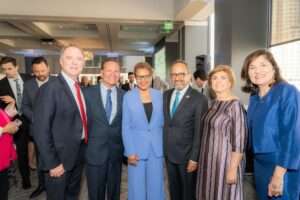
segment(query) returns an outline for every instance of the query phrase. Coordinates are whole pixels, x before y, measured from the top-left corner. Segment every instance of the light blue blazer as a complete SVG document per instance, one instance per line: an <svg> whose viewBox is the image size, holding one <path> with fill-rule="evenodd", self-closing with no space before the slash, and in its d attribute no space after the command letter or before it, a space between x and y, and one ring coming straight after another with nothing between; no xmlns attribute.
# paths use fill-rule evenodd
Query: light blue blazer
<svg viewBox="0 0 300 200"><path fill-rule="evenodd" d="M122 134L123 142L125 150L124 152L125 156L136 154L141 159L147 159L151 151L153 151L154 155L158 157L163 157L163 146L162 142L163 132L163 99L162 95L160 91L154 89L150 89L150 93L152 100L152 106L153 108L150 123L148 123L147 117L145 111L144 106L140 98L139 92L140 91L136 88L125 94L123 101L123 109L122 130Z"/></svg>

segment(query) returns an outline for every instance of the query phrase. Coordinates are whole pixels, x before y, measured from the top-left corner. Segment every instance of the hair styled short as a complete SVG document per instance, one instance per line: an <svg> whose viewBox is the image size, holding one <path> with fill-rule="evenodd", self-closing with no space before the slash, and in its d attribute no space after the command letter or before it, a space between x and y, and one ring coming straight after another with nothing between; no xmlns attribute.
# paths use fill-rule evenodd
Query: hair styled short
<svg viewBox="0 0 300 200"><path fill-rule="evenodd" d="M134 67L134 73L136 76L137 71L141 69L145 69L151 74L149 75L153 75L153 69L151 65L149 63L145 62L141 62L137 63Z"/></svg>

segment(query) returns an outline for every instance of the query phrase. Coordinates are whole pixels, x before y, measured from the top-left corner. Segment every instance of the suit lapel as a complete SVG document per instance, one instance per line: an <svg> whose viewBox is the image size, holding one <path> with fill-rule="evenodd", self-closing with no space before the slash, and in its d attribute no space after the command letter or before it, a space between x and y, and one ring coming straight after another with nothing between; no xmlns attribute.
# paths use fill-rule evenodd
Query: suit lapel
<svg viewBox="0 0 300 200"><path fill-rule="evenodd" d="M174 119L178 113L182 113L181 112L184 108L184 107L188 105L192 89L190 86L189 87L184 95L181 100L176 110L172 119Z"/></svg>
<svg viewBox="0 0 300 200"><path fill-rule="evenodd" d="M60 81L62 85L62 87L64 91L67 95L69 99L73 106L75 106L78 111L79 116L80 115L80 111L79 110L75 99L71 91L71 90L68 85L66 81L60 73L58 76L58 78Z"/></svg>
<svg viewBox="0 0 300 200"><path fill-rule="evenodd" d="M117 97L116 95L117 101L117 109L116 114L113 119L111 124L113 124L115 121L117 117L121 112L122 104L121 91L120 89L116 87L116 93Z"/></svg>
<svg viewBox="0 0 300 200"><path fill-rule="evenodd" d="M5 82L6 82L8 95L12 96L15 100L16 98L10 85L9 81L7 77L4 78Z"/></svg>
<svg viewBox="0 0 300 200"><path fill-rule="evenodd" d="M29 94L32 101L33 102L35 102L35 98L38 92L38 88L39 90L38 84L36 79L33 80L31 85L32 85L30 89L33 90L29 93L27 94ZM31 81L30 79L29 81Z"/></svg>
<svg viewBox="0 0 300 200"><path fill-rule="evenodd" d="M140 97L139 90L136 88L135 88L131 91L133 91L135 95L134 94L135 100L134 98L133 102L136 102L137 113L141 113L141 116L143 119L144 124L148 125L149 124L147 118L144 107L143 103Z"/></svg>
<svg viewBox="0 0 300 200"><path fill-rule="evenodd" d="M35 95L38 90L39 89L38 84L36 78L33 82L33 87Z"/></svg>
<svg viewBox="0 0 300 200"><path fill-rule="evenodd" d="M99 106L103 109L101 109L103 114L104 115L102 115L105 120L104 121L108 124L110 124L109 121L106 116L105 105L105 104L102 100L102 95L101 84L99 84L99 90L98 88L99 93L98 98L99 96L99 101L98 101L101 105ZM106 95L105 93L104 95Z"/></svg>
<svg viewBox="0 0 300 200"><path fill-rule="evenodd" d="M170 106L172 94L174 90L173 88L171 91L170 90L168 94L167 92L167 98L166 96L167 104L167 109L166 107L167 111L168 115L167 115L171 121L171 119L172 119L170 111Z"/></svg>

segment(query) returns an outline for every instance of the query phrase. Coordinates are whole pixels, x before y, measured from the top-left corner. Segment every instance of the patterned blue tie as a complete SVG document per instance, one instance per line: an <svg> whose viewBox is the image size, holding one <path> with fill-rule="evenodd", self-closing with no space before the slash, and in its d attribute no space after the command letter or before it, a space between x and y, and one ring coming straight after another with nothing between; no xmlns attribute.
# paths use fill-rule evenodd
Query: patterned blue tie
<svg viewBox="0 0 300 200"><path fill-rule="evenodd" d="M112 90L110 89L108 89L107 92L106 98L106 102L105 106L106 116L109 123L110 121L111 114L112 110L112 105L111 94Z"/></svg>
<svg viewBox="0 0 300 200"><path fill-rule="evenodd" d="M171 111L171 117L173 117L175 113L179 103L179 99L180 93L179 91L176 91L176 94L175 99L172 106Z"/></svg>
<svg viewBox="0 0 300 200"><path fill-rule="evenodd" d="M15 80L16 86L16 94L17 92L16 102L18 111L22 110L21 109L22 95L21 86L19 81L21 80L17 79Z"/></svg>

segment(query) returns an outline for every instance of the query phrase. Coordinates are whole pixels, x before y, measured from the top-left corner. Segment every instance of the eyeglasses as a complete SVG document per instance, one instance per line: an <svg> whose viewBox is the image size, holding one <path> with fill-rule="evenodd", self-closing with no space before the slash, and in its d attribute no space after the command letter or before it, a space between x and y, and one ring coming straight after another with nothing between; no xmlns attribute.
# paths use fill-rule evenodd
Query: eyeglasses
<svg viewBox="0 0 300 200"><path fill-rule="evenodd" d="M186 73L171 73L171 77L173 78L180 77L178 78L183 78L188 74Z"/></svg>
<svg viewBox="0 0 300 200"><path fill-rule="evenodd" d="M139 81L145 80L149 80L153 77L150 75L140 76L136 75L136 80Z"/></svg>

